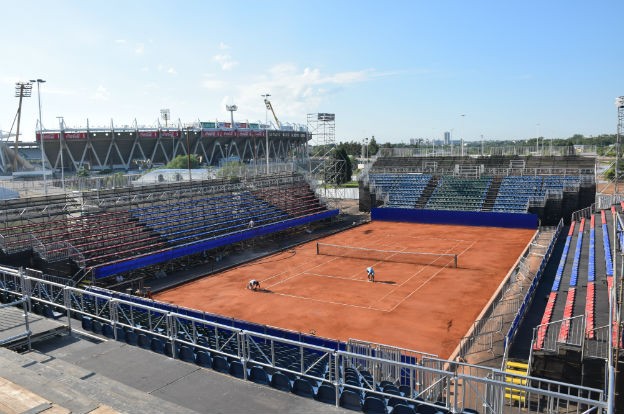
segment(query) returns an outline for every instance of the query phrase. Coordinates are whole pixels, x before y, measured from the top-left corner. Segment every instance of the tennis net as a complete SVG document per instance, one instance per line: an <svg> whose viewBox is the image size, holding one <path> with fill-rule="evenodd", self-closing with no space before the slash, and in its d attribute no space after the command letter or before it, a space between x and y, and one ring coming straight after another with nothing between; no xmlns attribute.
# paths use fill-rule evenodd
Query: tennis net
<svg viewBox="0 0 624 414"><path fill-rule="evenodd" d="M338 245L322 243L317 243L317 255L323 255L381 261L427 265L446 267L457 267L457 254L400 251L382 250L359 247Z"/></svg>

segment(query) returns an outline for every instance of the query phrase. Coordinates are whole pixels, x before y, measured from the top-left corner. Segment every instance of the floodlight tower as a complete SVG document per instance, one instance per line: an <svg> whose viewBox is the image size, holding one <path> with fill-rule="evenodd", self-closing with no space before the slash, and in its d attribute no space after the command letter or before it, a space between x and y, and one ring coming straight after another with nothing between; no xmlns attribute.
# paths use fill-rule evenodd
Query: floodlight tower
<svg viewBox="0 0 624 414"><path fill-rule="evenodd" d="M618 120L616 140L616 152L615 175L615 183L614 194L618 193L619 168L620 148L620 137L624 131L624 96L619 96L621 97L616 98L615 103L618 113Z"/></svg>
<svg viewBox="0 0 624 414"><path fill-rule="evenodd" d="M160 110L161 120L162 118L165 122L165 126L167 129L168 125L168 121L170 118L170 110L167 108Z"/></svg>
<svg viewBox="0 0 624 414"><path fill-rule="evenodd" d="M30 97L32 92L32 84L28 82L17 82L15 88L15 96L19 98L18 110L17 115L17 126L15 138L15 145L13 163L13 172L17 172L17 163L18 147L20 128L21 116L22 102L22 98L26 97Z"/></svg>
<svg viewBox="0 0 624 414"><path fill-rule="evenodd" d="M230 112L231 116L231 128L234 128L234 122L233 113L238 110L237 105L227 105L226 103L226 110Z"/></svg>
<svg viewBox="0 0 624 414"><path fill-rule="evenodd" d="M269 163L269 147L268 120L268 113L269 105L267 105L268 99L271 95L267 93L262 95L260 95L264 98L265 110L265 140L266 162L266 172L268 176L270 168Z"/></svg>

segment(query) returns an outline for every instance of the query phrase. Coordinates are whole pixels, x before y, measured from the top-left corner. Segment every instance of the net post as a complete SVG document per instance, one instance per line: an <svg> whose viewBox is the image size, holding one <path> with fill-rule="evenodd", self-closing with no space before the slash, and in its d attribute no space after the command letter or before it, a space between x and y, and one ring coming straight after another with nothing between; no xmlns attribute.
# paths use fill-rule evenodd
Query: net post
<svg viewBox="0 0 624 414"><path fill-rule="evenodd" d="M316 246L316 254L319 255L319 244L317 241Z"/></svg>
<svg viewBox="0 0 624 414"><path fill-rule="evenodd" d="M455 268L459 267L457 265L457 259L458 261L457 256L457 254L455 254L454 257L454 266Z"/></svg>

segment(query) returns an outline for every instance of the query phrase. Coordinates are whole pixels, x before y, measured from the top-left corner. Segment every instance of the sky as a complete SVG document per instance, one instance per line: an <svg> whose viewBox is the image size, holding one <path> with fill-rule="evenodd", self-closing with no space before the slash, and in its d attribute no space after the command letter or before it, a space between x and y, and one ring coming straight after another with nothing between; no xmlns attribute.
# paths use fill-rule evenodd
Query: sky
<svg viewBox="0 0 624 414"><path fill-rule="evenodd" d="M0 0L0 131L10 130L18 108L14 82L38 78L46 80L40 87L43 127L56 129L61 115L68 127L98 127L110 125L156 125L162 109L168 108L175 123L231 119L224 105L237 104L236 121L264 121L267 115L261 95L268 93L280 122L306 125L308 113L335 112L336 141L360 141L373 135L378 142L408 142L412 138L442 138L444 131L451 131L454 138L475 139L566 138L578 133L588 136L617 132L616 97L624 95L624 56L622 44L624 2L620 0L569 0L483 1L419 0L391 1L346 0L286 1L270 0L190 1L68 1ZM23 141L33 140L38 118L36 85L31 98L24 99L22 114Z"/></svg>

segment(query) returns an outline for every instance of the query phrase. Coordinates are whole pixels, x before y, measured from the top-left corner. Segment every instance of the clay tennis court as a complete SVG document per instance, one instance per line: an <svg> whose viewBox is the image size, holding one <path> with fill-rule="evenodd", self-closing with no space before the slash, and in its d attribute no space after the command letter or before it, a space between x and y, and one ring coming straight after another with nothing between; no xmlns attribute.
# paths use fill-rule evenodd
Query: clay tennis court
<svg viewBox="0 0 624 414"><path fill-rule="evenodd" d="M536 230L484 227L423 224L374 221L208 277L157 294L154 299L230 317L344 341L351 338L380 343L436 354L443 358L448 358L510 270L534 235ZM453 268L447 257L431 264L402 263L317 254L316 242L390 251L458 254L458 268ZM245 289L250 278L260 280L263 291L255 292ZM368 282L365 268L372 265L375 270L375 283Z"/></svg>

